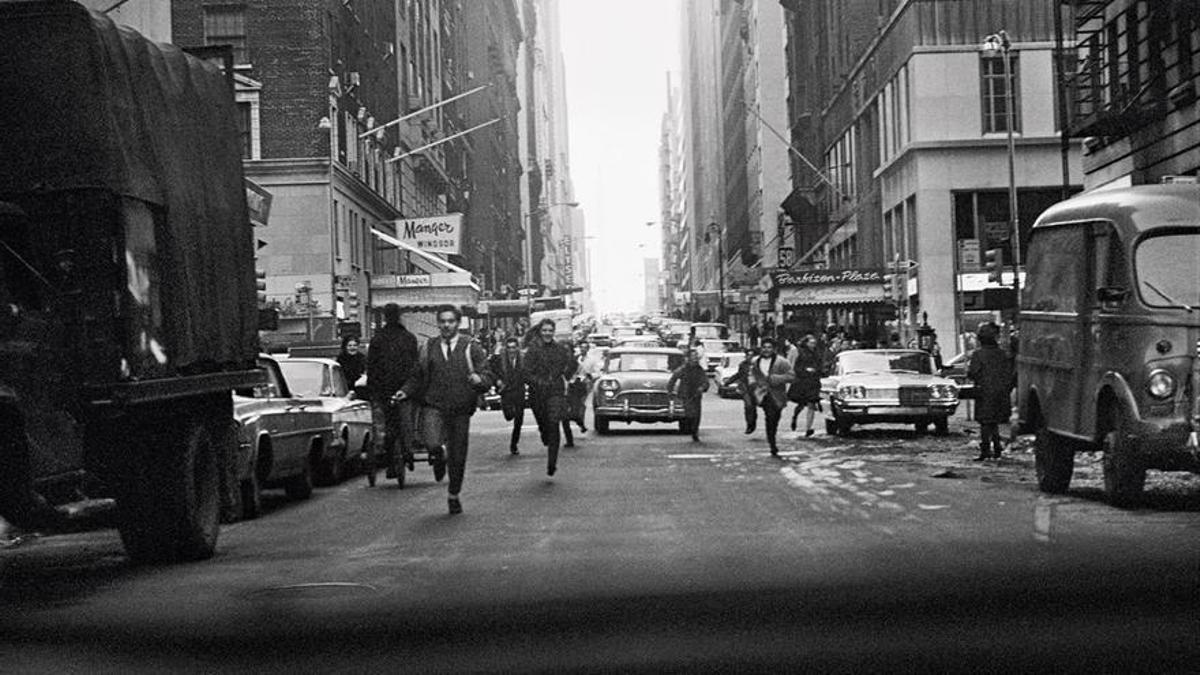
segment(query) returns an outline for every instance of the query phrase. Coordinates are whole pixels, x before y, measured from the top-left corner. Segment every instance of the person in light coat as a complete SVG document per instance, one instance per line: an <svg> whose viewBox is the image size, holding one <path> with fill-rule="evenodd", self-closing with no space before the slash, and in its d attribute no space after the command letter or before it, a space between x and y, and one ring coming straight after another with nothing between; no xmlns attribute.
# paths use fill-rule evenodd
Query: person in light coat
<svg viewBox="0 0 1200 675"><path fill-rule="evenodd" d="M777 456L779 451L776 440L778 427L782 413L788 404L787 392L788 386L795 378L792 367L786 358L775 353L776 341L770 338L763 338L760 342L760 354L754 361L750 371L751 387L758 405L763 408L767 438L772 456Z"/></svg>

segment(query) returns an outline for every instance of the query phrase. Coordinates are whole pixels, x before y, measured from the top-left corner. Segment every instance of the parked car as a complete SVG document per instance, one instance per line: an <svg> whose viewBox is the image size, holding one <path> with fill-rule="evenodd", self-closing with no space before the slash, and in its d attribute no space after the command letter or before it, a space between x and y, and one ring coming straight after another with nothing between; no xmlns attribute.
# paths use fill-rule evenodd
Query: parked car
<svg viewBox="0 0 1200 675"><path fill-rule="evenodd" d="M679 422L681 431L686 431L682 401L667 391L667 384L672 371L684 363L684 355L680 350L661 347L614 347L607 354L593 393L594 428L598 434L608 433L611 421L639 422L644 423Z"/></svg>
<svg viewBox="0 0 1200 675"><path fill-rule="evenodd" d="M948 419L956 410L958 403L958 387L952 380L936 375L932 355L920 350L875 349L871 350L851 350L839 352L835 357L831 376L822 379L822 395L828 397L830 404L825 413L826 432L830 434L847 434L854 424L886 423L913 423L918 432L924 432L931 423L940 435L948 432Z"/></svg>
<svg viewBox="0 0 1200 675"><path fill-rule="evenodd" d="M318 484L333 484L343 481L350 473L350 469L358 465L358 458L367 455L371 449L372 431L371 407L368 401L356 398L344 378L342 369L336 360L325 358L289 358L278 361L290 391L299 396L318 399L333 431L333 443L326 447L327 452L317 468Z"/></svg>
<svg viewBox="0 0 1200 675"><path fill-rule="evenodd" d="M970 353L964 352L957 355L944 364L940 372L940 376L953 380L959 388L959 400L970 399L974 397L974 385L967 377L970 360Z"/></svg>
<svg viewBox="0 0 1200 675"><path fill-rule="evenodd" d="M253 519L261 513L261 489L281 487L291 499L308 499L313 491L313 472L333 442L333 432L327 415L318 399L297 396L289 389L275 356L259 355L257 365L266 375L266 383L234 392L234 416L238 442L237 473L242 518Z"/></svg>
<svg viewBox="0 0 1200 675"><path fill-rule="evenodd" d="M707 339L724 340L729 339L730 333L728 326L722 323L700 322L700 323L691 323L687 334L690 339L699 339L703 340Z"/></svg>
<svg viewBox="0 0 1200 675"><path fill-rule="evenodd" d="M742 348L738 343L726 340L712 339L702 339L701 344L704 354L704 362L707 372L714 373L723 361L727 354L740 351Z"/></svg>
<svg viewBox="0 0 1200 675"><path fill-rule="evenodd" d="M735 376L747 355L744 351L737 351L724 354L715 372L715 377L717 384L717 395L723 398L740 398L741 396L736 383L730 383L729 380Z"/></svg>

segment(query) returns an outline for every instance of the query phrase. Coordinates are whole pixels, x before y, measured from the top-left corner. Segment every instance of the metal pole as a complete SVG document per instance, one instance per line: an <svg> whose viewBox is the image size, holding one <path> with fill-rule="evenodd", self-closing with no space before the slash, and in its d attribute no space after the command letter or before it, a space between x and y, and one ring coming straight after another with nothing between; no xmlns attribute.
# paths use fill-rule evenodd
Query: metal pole
<svg viewBox="0 0 1200 675"><path fill-rule="evenodd" d="M504 119L500 117L475 126L463 131L422 146L399 155L386 159L385 162L390 163L397 161L432 148L468 134L496 123Z"/></svg>
<svg viewBox="0 0 1200 675"><path fill-rule="evenodd" d="M1067 77L1064 69L1065 45L1063 11L1063 5L1055 5L1054 14L1055 38L1055 68L1057 91L1057 112L1060 130L1060 151L1062 178L1061 199L1065 200L1069 197L1070 187L1070 136L1068 128L1069 122L1067 99Z"/></svg>
<svg viewBox="0 0 1200 675"><path fill-rule="evenodd" d="M1019 278L1019 270L1021 260L1018 203L1015 174L1015 159L1014 126L1015 122L1014 107L1015 90L1011 69L1011 44L1006 33L1001 31L1006 83L1006 94L1007 130L1010 222L1013 255L1013 285L1018 309L1021 303L1021 290Z"/></svg>
<svg viewBox="0 0 1200 675"><path fill-rule="evenodd" d="M485 84L470 90L440 101L381 125L375 127L359 134L359 139L365 138L379 131L404 121L421 115L432 110L475 93L491 86L491 84Z"/></svg>
<svg viewBox="0 0 1200 675"><path fill-rule="evenodd" d="M718 245L719 297L718 322L724 323L725 319L724 294L724 268L723 241L723 231L719 231L718 236Z"/></svg>

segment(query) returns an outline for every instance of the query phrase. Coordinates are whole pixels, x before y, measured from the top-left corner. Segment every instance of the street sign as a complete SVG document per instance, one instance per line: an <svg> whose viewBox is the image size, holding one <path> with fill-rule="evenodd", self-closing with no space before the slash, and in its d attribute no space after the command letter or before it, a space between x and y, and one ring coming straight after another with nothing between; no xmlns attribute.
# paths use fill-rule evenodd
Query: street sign
<svg viewBox="0 0 1200 675"><path fill-rule="evenodd" d="M1009 223L1006 221L992 221L985 222L983 228L986 238L990 242L999 243L1003 243L1008 241L1010 237Z"/></svg>
<svg viewBox="0 0 1200 675"><path fill-rule="evenodd" d="M975 272L980 270L981 259L980 258L980 243L978 239L962 239L958 241L959 249L959 270L962 272Z"/></svg>
<svg viewBox="0 0 1200 675"><path fill-rule="evenodd" d="M781 246L778 250L778 266L785 268L791 267L793 260L793 255L794 251L793 247Z"/></svg>

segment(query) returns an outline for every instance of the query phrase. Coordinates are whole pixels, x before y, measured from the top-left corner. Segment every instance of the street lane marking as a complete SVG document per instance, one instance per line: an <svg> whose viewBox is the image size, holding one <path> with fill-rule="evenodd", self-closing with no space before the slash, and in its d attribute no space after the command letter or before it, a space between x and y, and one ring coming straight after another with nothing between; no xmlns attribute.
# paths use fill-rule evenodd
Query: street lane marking
<svg viewBox="0 0 1200 675"><path fill-rule="evenodd" d="M666 456L670 459L715 459L719 457L719 455L713 454L674 454Z"/></svg>

